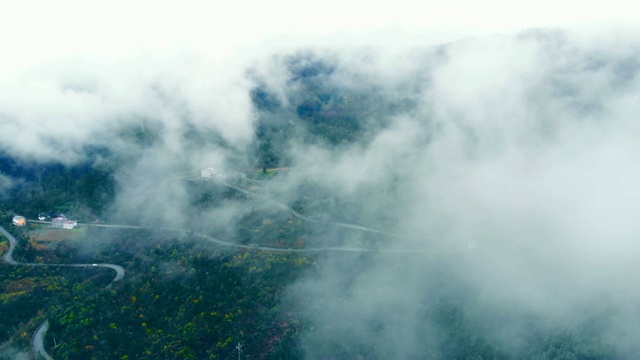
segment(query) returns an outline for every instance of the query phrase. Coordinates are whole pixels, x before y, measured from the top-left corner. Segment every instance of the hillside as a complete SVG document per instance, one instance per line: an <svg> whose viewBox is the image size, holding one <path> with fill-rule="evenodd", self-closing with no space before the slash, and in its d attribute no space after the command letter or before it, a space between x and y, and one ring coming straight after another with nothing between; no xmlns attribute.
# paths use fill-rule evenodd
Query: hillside
<svg viewBox="0 0 640 360"><path fill-rule="evenodd" d="M134 58L107 66L99 62L73 60L32 70L14 94L33 89L19 106L0 105L0 225L16 238L17 246L0 266L0 360L29 356L36 327L48 320L43 348L56 359L245 359L638 359L640 347L635 339L640 294L636 289L638 184L636 113L640 64L636 40L622 37L610 41L589 40L567 31L540 29L408 49L294 47L222 64L197 54ZM76 229L53 228L52 218L63 216L78 223ZM0 236L0 252L7 255L11 242ZM25 216L26 226L12 225L13 215Z"/></svg>

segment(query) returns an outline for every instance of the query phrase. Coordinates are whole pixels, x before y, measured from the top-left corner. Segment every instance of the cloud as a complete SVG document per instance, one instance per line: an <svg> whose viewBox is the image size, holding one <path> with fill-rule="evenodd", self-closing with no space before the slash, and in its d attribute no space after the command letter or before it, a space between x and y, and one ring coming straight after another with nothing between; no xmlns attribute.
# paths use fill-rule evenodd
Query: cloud
<svg viewBox="0 0 640 360"><path fill-rule="evenodd" d="M163 134L166 145L171 143L171 138L185 131L185 123L204 130L213 129L231 144L251 141L252 135L252 117L248 94L248 83L230 67L221 70L226 64L213 64L203 59L194 59L188 56L179 56L168 60L145 57L138 58L126 63L120 62L107 66L80 60L63 61L19 74L16 79L8 79L0 84L0 90L5 95L0 106L1 112L3 148L17 156L41 160L54 160L70 163L83 159L84 146L88 144L106 146L117 139L119 131L142 118L152 122L160 123L167 131Z"/></svg>
<svg viewBox="0 0 640 360"><path fill-rule="evenodd" d="M10 347L13 345L9 343L4 343L0 349L0 357L8 359L25 360L29 359L29 353L21 350L22 349Z"/></svg>
<svg viewBox="0 0 640 360"><path fill-rule="evenodd" d="M10 177L0 173L0 198L5 197L15 184L15 180Z"/></svg>
<svg viewBox="0 0 640 360"><path fill-rule="evenodd" d="M425 249L425 253L407 256L382 252L368 255L319 256L316 273L306 274L289 289L287 301L294 314L306 321L301 345L310 358L350 355L405 358L444 354L452 325L485 335L481 340L516 358L526 349L528 327L547 334L581 326L581 311L612 303L619 312L602 326L603 333L624 334L637 316L631 309L639 299L632 280L638 246L637 158L638 69L636 32L610 32L611 22L589 27L601 19L623 21L629 17L587 6L580 13L549 1L523 12L504 2L468 4L455 2L426 13L401 2L391 6L331 3L309 10L297 3L283 2L259 4L240 3L223 8L147 3L102 7L99 16L80 2L64 2L33 14L28 5L16 5L19 15L0 26L2 34L15 27L25 31L9 40L0 72L0 149L21 160L73 164L87 160L88 149L105 148L122 161L117 168L118 191L111 212L113 218L179 226L194 221L190 185L177 175L212 166L238 170L263 165L255 157L259 130L273 129L272 144L291 173L261 187L261 194L290 205L320 193L324 198L307 217L350 222L405 235L385 238L327 228L309 230L310 243ZM236 200L217 203L196 216L222 226L252 212L255 203ZM311 124L298 106L324 106L322 115L355 127L347 134ZM538 26L587 26L580 31L530 30L514 35L492 34ZM259 109L252 97L259 86L276 100L272 110ZM608 344L628 352L635 345L610 337L601 337ZM0 195L12 182L0 176ZM487 349L480 340L468 349ZM488 13L483 10L502 7L509 11Z"/></svg>
<svg viewBox="0 0 640 360"><path fill-rule="evenodd" d="M339 354L411 357L431 351L443 351L445 339L438 337L446 326L437 322L441 306L459 306L469 327L481 327L486 339L511 356L521 356L527 345L513 346L527 341L525 319L535 319L529 326L548 334L581 326L585 309L605 309L609 303L624 313L609 317L601 330L619 333L629 330L625 305L640 300L630 277L636 271L635 256L640 250L635 240L640 232L633 215L638 211L636 184L640 175L635 169L637 125L626 115L637 111L628 100L637 95L635 78L640 65L634 52L622 52L605 44L587 45L566 32L534 32L516 37L495 37L454 43L443 48L445 61L434 61L421 85L422 98L402 116L391 116L366 145L337 150L322 147L295 153L296 176L329 185L341 196L358 200L360 208L379 213L390 211L376 194L357 192L372 183L391 185L397 220L392 229L419 236L420 240L393 239L393 246L412 247L419 244L427 254L410 259L391 259L387 256L319 261L320 270L292 288L291 297L314 326L303 339L310 358ZM633 345L604 335L597 338L622 352ZM496 313L501 306L511 309L506 318L492 323L481 312ZM506 337L500 328L510 326L518 334ZM437 291L455 292L460 299L444 296ZM429 285L447 277L450 285ZM351 346L332 350L332 346L346 343ZM364 211L359 220L367 221Z"/></svg>

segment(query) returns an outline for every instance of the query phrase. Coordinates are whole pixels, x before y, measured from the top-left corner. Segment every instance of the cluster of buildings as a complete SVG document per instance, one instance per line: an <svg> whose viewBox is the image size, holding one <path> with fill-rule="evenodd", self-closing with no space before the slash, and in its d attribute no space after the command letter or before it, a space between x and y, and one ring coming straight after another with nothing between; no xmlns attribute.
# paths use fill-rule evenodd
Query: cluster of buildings
<svg viewBox="0 0 640 360"><path fill-rule="evenodd" d="M218 169L212 168L206 168L201 170L201 177L203 178L222 177L223 175L222 171Z"/></svg>
<svg viewBox="0 0 640 360"><path fill-rule="evenodd" d="M70 220L63 216L58 216L60 217L53 218L52 221L52 228L65 229L73 229L77 227L78 225L76 220Z"/></svg>
<svg viewBox="0 0 640 360"><path fill-rule="evenodd" d="M60 215L53 218L51 222L52 228L63 229L73 229L79 226L76 220L68 220L64 215ZM19 215L15 215L12 220L13 225L18 226L25 226L28 220L23 216ZM38 218L40 220L45 220L47 216L39 215Z"/></svg>

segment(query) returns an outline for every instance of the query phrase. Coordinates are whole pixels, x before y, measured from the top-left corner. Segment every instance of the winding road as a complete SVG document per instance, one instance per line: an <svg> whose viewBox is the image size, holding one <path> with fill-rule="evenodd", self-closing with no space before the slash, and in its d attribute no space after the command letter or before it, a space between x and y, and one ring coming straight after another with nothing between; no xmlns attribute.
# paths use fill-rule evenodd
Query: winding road
<svg viewBox="0 0 640 360"><path fill-rule="evenodd" d="M274 247L258 245L244 245L218 239L205 234L197 233L193 234L197 236L214 243L225 246L244 249L250 249L266 251L289 252L297 252L301 253L306 252L376 252L399 253L426 253L428 250L420 249L404 249L382 248L343 247L290 248L286 247ZM185 232L189 229L171 227L137 226L132 225L104 224L78 223L78 226L86 226L129 229L154 229ZM51 221L27 220L29 222L43 224L51 224ZM349 224L343 224L346 226L350 226L355 229L360 229L360 226ZM302 219L308 221L320 221L306 218L303 215ZM113 264L97 264L101 266L111 267ZM334 225L341 223L324 222L320 222ZM361 227L370 231L376 231L378 230ZM66 265L66 266L85 265L85 264ZM32 265L43 265L41 264L29 264ZM296 210L289 209L291 212ZM430 253L435 251L429 251Z"/></svg>
<svg viewBox="0 0 640 360"><path fill-rule="evenodd" d="M2 233L9 241L10 245L9 249L3 256L3 260L7 263L11 265L20 265L20 263L16 262L13 258L13 254L14 250L17 245L17 241L13 235L7 231L4 227L0 226L0 233Z"/></svg>
<svg viewBox="0 0 640 360"><path fill-rule="evenodd" d="M44 335L48 330L49 324L48 320L45 320L37 329L34 334L32 338L32 344L33 350L36 355L36 357L39 356L47 360L54 360L46 351L44 347Z"/></svg>
<svg viewBox="0 0 640 360"><path fill-rule="evenodd" d="M3 256L3 260L10 265L19 266L46 266L69 267L79 267L83 268L88 267L103 267L113 269L116 273L115 277L108 286L109 286L115 282L122 280L125 274L125 269L120 265L105 263L93 263L89 264L79 263L70 264L48 263L28 263L16 262L13 258L13 254L14 250L17 245L17 241L13 235L7 231L4 227L0 226L0 232L10 241L10 248Z"/></svg>
<svg viewBox="0 0 640 360"><path fill-rule="evenodd" d="M427 251L423 249L394 249L384 248L380 249L372 248L350 247L327 247L305 248L292 248L276 247L253 245L245 245L233 243L214 238L204 234L195 233L195 235L214 243L227 246L239 248L267 251L286 252L296 252L300 253L311 252L374 252L397 253L426 253Z"/></svg>
<svg viewBox="0 0 640 360"><path fill-rule="evenodd" d="M294 216L305 221L309 222L329 225L363 231L366 232L376 233L389 236L403 238L414 238L409 236L377 229L355 224L344 223L340 222L334 222L314 219L301 214L292 208L284 204L263 196L254 193L245 189L236 186L222 180L214 180L228 187L243 193L252 197L257 197L271 203L280 208L289 212Z"/></svg>
<svg viewBox="0 0 640 360"><path fill-rule="evenodd" d="M3 260L8 264L14 266L46 266L69 267L77 267L81 268L92 267L101 267L113 269L116 273L114 279L107 285L107 289L114 283L123 279L125 274L125 269L119 265L106 263L84 264L74 263L76 264L62 264L28 263L18 262L13 259L13 252L18 243L14 236L3 227L0 225L0 231L9 241L10 246L8 251L3 256ZM48 320L46 319L37 329L32 338L32 343L33 351L36 357L41 357L48 360L54 360L46 351L44 347L44 335L48 329L49 325Z"/></svg>
<svg viewBox="0 0 640 360"><path fill-rule="evenodd" d="M427 253L425 249L395 249L389 248L381 249L354 247L328 247L306 248L284 248L265 246L239 244L225 241L203 234L193 234L214 243L231 247L264 251L291 252L374 252L397 253ZM303 215L287 205L254 193L221 180L215 180L226 186L252 197L258 197L290 213L301 220L309 222L329 225L395 237L406 238L412 238L408 236L355 224L318 220ZM114 270L116 274L112 281L108 284L107 289L114 283L123 279L125 274L125 269L120 265L105 263L79 264L52 264L16 262L13 258L13 252L18 243L14 236L0 225L0 232L9 240L10 246L8 251L3 255L3 259L7 264L15 266L47 266L70 267L106 267ZM49 360L54 360L46 351L44 347L44 336L50 324L46 318L36 330L32 338L33 350L36 356ZM184 232L188 230L171 227L158 227L127 225L79 223L78 226L86 226L131 229L146 229L151 228ZM50 221L27 220L32 223L50 224ZM258 182L264 182L259 180L252 180Z"/></svg>

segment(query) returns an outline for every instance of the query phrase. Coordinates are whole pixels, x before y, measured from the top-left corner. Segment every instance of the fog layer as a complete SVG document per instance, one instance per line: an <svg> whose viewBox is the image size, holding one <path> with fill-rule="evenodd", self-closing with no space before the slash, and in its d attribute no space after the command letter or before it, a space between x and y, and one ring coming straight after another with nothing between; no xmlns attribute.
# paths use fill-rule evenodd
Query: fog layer
<svg viewBox="0 0 640 360"><path fill-rule="evenodd" d="M368 246L380 251L363 255L321 255L315 272L304 275L288 292L286 307L307 324L300 345L309 358L362 355L383 358L432 358L449 345L502 356L526 356L531 334L544 338L572 330L626 358L638 353L633 326L639 319L635 308L640 298L635 277L640 224L635 218L640 209L639 128L636 118L640 110L638 41L618 34L586 35L571 32L538 30L513 35L470 39L433 47L386 50L374 47L277 50L262 51L221 62L194 54L179 54L169 59L143 57L109 66L71 60L28 70L2 79L0 107L0 149L10 156L30 162L100 163L102 155L123 160L116 172L118 191L109 212L114 217L135 213L138 222L184 226L193 202L184 181L172 181L186 172L196 179L201 168L214 167L235 173L249 168L288 167L290 172L260 187L260 195L292 206L313 191L327 201L304 214L317 219L356 224L397 234L387 237L320 226L309 233L309 245ZM197 213L198 219L219 227L259 205L229 201ZM0 195L20 180L0 174ZM388 249L420 249L424 252L408 255L384 252Z"/></svg>

